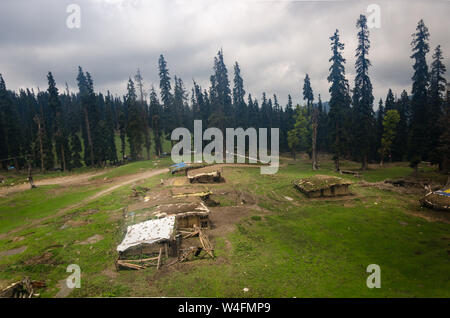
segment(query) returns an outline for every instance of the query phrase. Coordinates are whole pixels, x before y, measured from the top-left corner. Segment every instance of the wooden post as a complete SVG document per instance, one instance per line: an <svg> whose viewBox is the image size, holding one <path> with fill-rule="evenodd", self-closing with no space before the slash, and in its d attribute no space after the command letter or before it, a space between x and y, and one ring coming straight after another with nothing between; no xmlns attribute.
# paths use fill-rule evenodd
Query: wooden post
<svg viewBox="0 0 450 318"><path fill-rule="evenodd" d="M158 259L157 266L157 270L159 270L161 257L162 252L162 248L160 247Z"/></svg>
<svg viewBox="0 0 450 318"><path fill-rule="evenodd" d="M312 140L312 168L313 170L317 170L317 137L318 117L318 112L317 107L312 107L314 108L313 112L312 129L313 127Z"/></svg>

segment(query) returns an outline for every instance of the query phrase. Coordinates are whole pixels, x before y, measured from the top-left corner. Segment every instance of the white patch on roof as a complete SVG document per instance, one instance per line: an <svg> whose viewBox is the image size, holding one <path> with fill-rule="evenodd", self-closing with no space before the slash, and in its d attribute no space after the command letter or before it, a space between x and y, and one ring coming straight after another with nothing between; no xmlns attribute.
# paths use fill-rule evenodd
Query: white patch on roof
<svg viewBox="0 0 450 318"><path fill-rule="evenodd" d="M126 250L131 247L142 244L150 244L158 242L162 240L169 239L173 231L175 222L175 216L170 216L159 219L151 220L140 223L133 225L127 227L127 232L124 239L117 247L117 252L122 252Z"/></svg>

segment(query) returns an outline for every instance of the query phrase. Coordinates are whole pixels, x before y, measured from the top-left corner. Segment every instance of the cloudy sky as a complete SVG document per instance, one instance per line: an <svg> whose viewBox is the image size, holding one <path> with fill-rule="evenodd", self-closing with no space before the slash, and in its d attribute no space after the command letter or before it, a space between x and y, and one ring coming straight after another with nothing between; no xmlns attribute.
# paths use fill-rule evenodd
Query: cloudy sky
<svg viewBox="0 0 450 318"><path fill-rule="evenodd" d="M260 98L263 91L270 95L275 93L284 105L290 92L296 103L301 102L301 90L305 73L309 73L315 95L321 94L324 101L329 99L327 79L330 53L330 37L337 27L345 45L346 71L351 87L353 86L356 39L355 23L361 13L370 17L373 12L367 12L368 4L377 3L380 9L380 28L370 28L371 47L369 56L373 65L370 70L376 100L384 98L389 87L399 96L403 89L411 91L412 63L410 41L418 21L422 18L429 29L431 51L440 43L444 53L444 62L450 70L450 0L369 1L345 0L323 1L215 0L29 0L0 0L0 70L9 89L17 90L23 87L46 89L46 72L52 71L61 89L66 81L71 89L76 90L75 80L78 64L92 74L96 91L104 92L108 89L118 95L124 94L127 80L140 68L147 88L159 85L157 66L158 56L164 53L171 75L181 77L189 91L195 78L204 88L208 86L213 64L213 58L219 49L223 48L225 60L232 81L234 60L240 63L246 91ZM71 4L78 4L81 10L81 28L67 28L67 7Z"/></svg>

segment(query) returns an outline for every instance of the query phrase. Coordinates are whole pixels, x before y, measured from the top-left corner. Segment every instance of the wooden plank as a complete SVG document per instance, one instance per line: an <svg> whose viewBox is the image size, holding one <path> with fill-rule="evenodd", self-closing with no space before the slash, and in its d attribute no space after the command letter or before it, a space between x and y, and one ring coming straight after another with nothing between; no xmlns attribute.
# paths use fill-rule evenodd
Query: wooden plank
<svg viewBox="0 0 450 318"><path fill-rule="evenodd" d="M120 266L127 267L133 269L145 269L145 267L140 265L133 264L125 262L123 262L119 260L118 263Z"/></svg>
<svg viewBox="0 0 450 318"><path fill-rule="evenodd" d="M153 258L137 259L124 260L120 260L118 261L127 262L144 262L153 260L157 260L159 258L157 257L153 257Z"/></svg>
<svg viewBox="0 0 450 318"><path fill-rule="evenodd" d="M199 239L202 246L207 253L213 258L214 258L214 254L212 253L213 249L209 240L202 230L200 229L198 229L199 233Z"/></svg>
<svg viewBox="0 0 450 318"><path fill-rule="evenodd" d="M162 248L160 248L158 260L157 266L157 270L159 270L161 257L162 252Z"/></svg>

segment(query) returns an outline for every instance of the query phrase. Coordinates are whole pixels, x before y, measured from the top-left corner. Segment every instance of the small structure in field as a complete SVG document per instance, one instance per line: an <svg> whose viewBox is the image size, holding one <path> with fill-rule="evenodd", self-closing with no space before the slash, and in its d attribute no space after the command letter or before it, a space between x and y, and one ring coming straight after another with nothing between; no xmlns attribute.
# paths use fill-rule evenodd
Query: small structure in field
<svg viewBox="0 0 450 318"><path fill-rule="evenodd" d="M202 163L190 163L180 162L182 163L178 163L171 166L169 168L172 174L179 174L183 175L184 174L186 175L189 170L198 169L206 166L208 164Z"/></svg>
<svg viewBox="0 0 450 318"><path fill-rule="evenodd" d="M316 175L311 177L295 180L293 183L294 187L306 195L311 198L322 197L330 197L346 195L350 195L349 186L353 183L343 179L332 176L320 175Z"/></svg>
<svg viewBox="0 0 450 318"><path fill-rule="evenodd" d="M158 217L172 216L176 218L175 225L176 229L180 229L193 228L194 226L198 226L202 228L209 228L209 216L210 212L209 210L202 201L199 202L190 202L178 203L166 204L157 206L153 212L154 215Z"/></svg>
<svg viewBox="0 0 450 318"><path fill-rule="evenodd" d="M433 209L437 210L450 211L450 188L446 188L448 189L444 189L432 192L429 193L422 198L420 199L420 203L424 206Z"/></svg>
<svg viewBox="0 0 450 318"><path fill-rule="evenodd" d="M203 230L210 227L209 220L209 209L201 202L187 202L183 203L178 203L158 205L151 210L138 212L139 211L129 213L133 220L145 218L151 218L151 219L128 226L123 240L117 247L119 256L116 262L117 269L123 268L134 269L141 269L154 265L158 270L163 261L163 254L166 260L169 257L175 257L179 258L182 252L182 241L186 239L198 236L202 245L196 256L203 250L213 258L212 249L204 231Z"/></svg>
<svg viewBox="0 0 450 318"><path fill-rule="evenodd" d="M202 168L193 170L189 170L187 174L187 177L190 183L218 183L223 181L222 174L222 170L216 167L204 167L206 168Z"/></svg>
<svg viewBox="0 0 450 318"><path fill-rule="evenodd" d="M164 247L167 254L168 244L173 241L175 230L175 215L163 218L149 220L128 226L124 239L117 247L120 257L141 254L150 254L157 253Z"/></svg>

